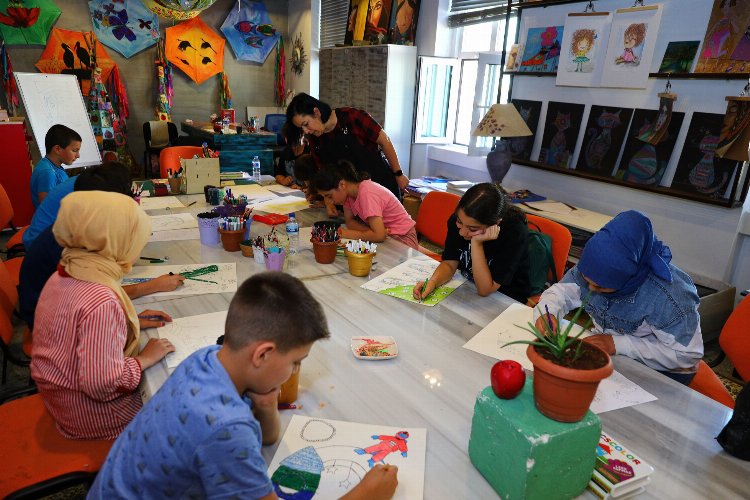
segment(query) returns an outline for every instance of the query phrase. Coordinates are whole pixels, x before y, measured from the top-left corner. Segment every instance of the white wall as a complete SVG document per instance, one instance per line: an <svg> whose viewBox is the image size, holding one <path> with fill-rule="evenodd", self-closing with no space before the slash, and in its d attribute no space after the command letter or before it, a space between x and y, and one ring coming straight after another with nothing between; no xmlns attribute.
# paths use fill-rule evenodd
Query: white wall
<svg viewBox="0 0 750 500"><path fill-rule="evenodd" d="M317 90L317 50L312 49L318 45L312 43L313 38L312 34L315 30L317 38L319 29L319 7L317 16L313 16L311 0L289 0L288 27L289 39L285 41L285 50L287 58L287 89L292 90L294 94L302 92L311 93L314 78ZM292 53L294 40L300 32L307 60L301 76L292 72L290 60ZM319 0L314 3L319 4Z"/></svg>

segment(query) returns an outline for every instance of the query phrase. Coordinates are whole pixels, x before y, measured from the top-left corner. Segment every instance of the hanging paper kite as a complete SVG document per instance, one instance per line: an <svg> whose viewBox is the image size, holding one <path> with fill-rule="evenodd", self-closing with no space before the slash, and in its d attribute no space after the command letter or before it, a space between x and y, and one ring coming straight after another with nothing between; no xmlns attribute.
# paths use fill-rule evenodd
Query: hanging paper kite
<svg viewBox="0 0 750 500"><path fill-rule="evenodd" d="M0 0L0 34L8 45L44 45L47 41L47 35L62 11L50 0Z"/></svg>
<svg viewBox="0 0 750 500"><path fill-rule="evenodd" d="M42 73L53 73L72 74L76 75L82 88L82 95L88 95L94 64L92 52L89 48L90 40L96 38L92 32L82 32L65 30L57 28L53 28L50 34L47 45L40 58L35 65ZM102 68L102 78L105 82L115 64L110 57L103 46L97 39L95 52L96 60L96 67Z"/></svg>
<svg viewBox="0 0 750 500"><path fill-rule="evenodd" d="M273 26L265 6L262 2L247 2L241 2L241 9L232 8L229 14L222 25L221 29L229 43L237 59L263 63L276 45L281 35Z"/></svg>
<svg viewBox="0 0 750 500"><path fill-rule="evenodd" d="M95 32L101 43L115 50L127 58L155 44L159 37L157 16L143 5L140 0L89 0L89 7Z"/></svg>
<svg viewBox="0 0 750 500"><path fill-rule="evenodd" d="M209 78L223 70L225 40L197 17L166 29L166 39L165 43L167 59L174 65L179 68L199 85Z"/></svg>
<svg viewBox="0 0 750 500"><path fill-rule="evenodd" d="M211 6L216 0L142 0L144 5L160 17L172 20L186 20L194 18L203 10Z"/></svg>

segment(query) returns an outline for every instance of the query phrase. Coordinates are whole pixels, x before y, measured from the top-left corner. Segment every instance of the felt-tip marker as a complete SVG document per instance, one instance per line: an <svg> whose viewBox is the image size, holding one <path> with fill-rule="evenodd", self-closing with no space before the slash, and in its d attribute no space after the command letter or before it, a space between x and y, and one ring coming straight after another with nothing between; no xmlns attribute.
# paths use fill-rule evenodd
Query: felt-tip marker
<svg viewBox="0 0 750 500"><path fill-rule="evenodd" d="M278 404L278 409L280 410L293 409L297 409L297 406L294 404Z"/></svg>

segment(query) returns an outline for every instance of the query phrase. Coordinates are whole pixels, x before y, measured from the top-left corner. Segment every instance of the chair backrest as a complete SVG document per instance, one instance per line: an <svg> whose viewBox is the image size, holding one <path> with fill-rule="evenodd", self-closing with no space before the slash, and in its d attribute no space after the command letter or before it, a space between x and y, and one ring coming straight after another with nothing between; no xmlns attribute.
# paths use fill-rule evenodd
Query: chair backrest
<svg viewBox="0 0 750 500"><path fill-rule="evenodd" d="M158 149L166 147L173 143L179 135L176 124L172 122L160 121L149 121L143 123L143 131L144 141L147 147L153 149ZM159 128L166 129L166 133L163 132L165 142L162 141L158 143L152 142L152 137L158 136L159 134L155 132Z"/></svg>
<svg viewBox="0 0 750 500"><path fill-rule="evenodd" d="M421 203L417 214L416 225L416 231L431 242L444 248L447 235L447 222L450 217L455 211L460 200L459 196L452 193L437 191L430 191L424 198Z"/></svg>
<svg viewBox="0 0 750 500"><path fill-rule="evenodd" d="M286 121L286 114L266 114L264 122L264 128L270 132L279 133L282 127Z"/></svg>
<svg viewBox="0 0 750 500"><path fill-rule="evenodd" d="M733 398L714 371L704 361L700 359L697 372L693 379L689 385L690 388L730 408L734 408L735 402Z"/></svg>
<svg viewBox="0 0 750 500"><path fill-rule="evenodd" d="M171 169L174 174L180 167L180 159L189 159L196 155L202 155L202 148L199 146L175 146L171 147L168 147L162 150L159 157L160 169L160 174L161 178L168 178L167 170Z"/></svg>
<svg viewBox="0 0 750 500"><path fill-rule="evenodd" d="M750 297L746 297L738 304L727 320L720 334L719 343L721 347L744 382L750 381L750 338L748 335L748 325L750 325Z"/></svg>
<svg viewBox="0 0 750 500"><path fill-rule="evenodd" d="M8 315L10 317L18 302L18 291L6 267L4 262L0 261L0 306Z"/></svg>
<svg viewBox="0 0 750 500"><path fill-rule="evenodd" d="M0 229L3 229L9 225L14 215L13 207L10 199L4 187L0 183Z"/></svg>
<svg viewBox="0 0 750 500"><path fill-rule="evenodd" d="M552 255L555 265L555 270L557 274L556 281L560 280L564 274L567 260L572 242L572 236L569 230L561 224L548 219L530 214L526 214L529 229L537 230L550 236L552 240Z"/></svg>

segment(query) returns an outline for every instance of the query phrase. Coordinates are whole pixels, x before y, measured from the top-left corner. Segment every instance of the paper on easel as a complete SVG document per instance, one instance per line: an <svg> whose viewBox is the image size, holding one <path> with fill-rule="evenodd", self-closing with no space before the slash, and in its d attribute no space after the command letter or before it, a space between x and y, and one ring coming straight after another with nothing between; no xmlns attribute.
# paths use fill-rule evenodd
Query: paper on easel
<svg viewBox="0 0 750 500"><path fill-rule="evenodd" d="M167 338L175 346L175 350L164 358L168 369L173 369L193 353L201 348L216 344L217 338L224 333L227 311L218 312L174 319L171 323L167 323L164 327L157 328L159 338Z"/></svg>

